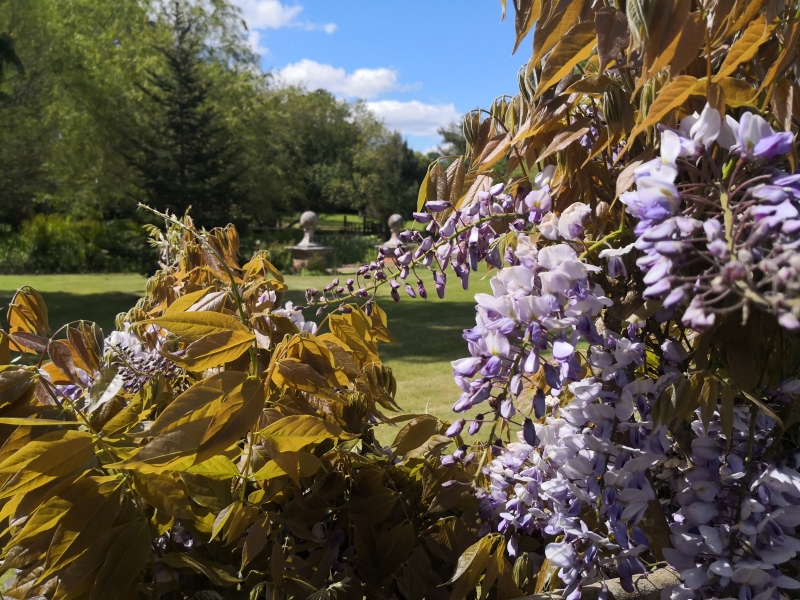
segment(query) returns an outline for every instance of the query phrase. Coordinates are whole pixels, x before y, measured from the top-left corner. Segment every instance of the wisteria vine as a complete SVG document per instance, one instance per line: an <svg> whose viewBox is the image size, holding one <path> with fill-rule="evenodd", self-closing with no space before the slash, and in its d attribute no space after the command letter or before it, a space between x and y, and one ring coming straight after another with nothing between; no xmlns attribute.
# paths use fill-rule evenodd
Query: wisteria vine
<svg viewBox="0 0 800 600"><path fill-rule="evenodd" d="M360 268L355 279L306 292L309 304L347 309L349 298L364 298L367 312L381 285L388 284L392 298L428 296L421 273L430 269L438 297L444 297L448 272L459 278L465 290L482 263L497 270L489 294L476 294L476 326L463 332L471 356L452 362L454 379L461 392L452 409L458 415L446 433L457 441L458 450L442 459L446 464L474 465L483 531L504 533L510 555L519 554L521 535L546 538L544 555L558 572L565 598L579 598L583 586L615 576L631 591L634 575L647 573L660 559L678 571L683 583L665 593L672 599L733 597L742 600L779 598L782 590L800 588L794 555L800 550L800 454L777 443L777 411L800 391L796 373L786 373L779 386L740 394L752 403L727 406L717 390L732 387L724 371L703 372L697 367L702 333L712 331L724 314L747 320L753 309L773 314L786 334L800 330L800 175L784 171L794 140L789 132L776 133L760 115L745 112L738 121L707 105L701 113L685 117L677 129L661 128L659 157L629 166L632 189L619 196L624 212L604 203L596 208L577 202L555 213L550 188L557 167L545 165L526 187L519 185L510 194L501 182L458 207L445 200L430 201L414 218L428 230L403 232L399 249L382 249L377 261ZM602 287L633 280L648 311L632 314L617 331L607 326L613 303ZM668 525L671 547L653 546L653 527L642 523L654 519ZM488 440L469 447L462 434L478 435L485 422L493 424ZM499 431L517 424L519 440L504 444ZM692 398L685 415L674 404ZM620 218L609 230L609 214Z"/></svg>

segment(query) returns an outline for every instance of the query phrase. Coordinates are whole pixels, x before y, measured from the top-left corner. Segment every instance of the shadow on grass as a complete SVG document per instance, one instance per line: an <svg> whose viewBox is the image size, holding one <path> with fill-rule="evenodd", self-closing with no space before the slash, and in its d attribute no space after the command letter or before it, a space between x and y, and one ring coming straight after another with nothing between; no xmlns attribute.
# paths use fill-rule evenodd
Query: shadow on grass
<svg viewBox="0 0 800 600"><path fill-rule="evenodd" d="M468 355L466 342L462 338L463 330L475 326L475 302L458 302L433 298L426 300L403 297L400 302L394 302L389 298L379 298L378 303L387 314L389 329L401 345L381 344L380 357L390 365L393 359L414 362L426 362L432 359L450 361ZM286 299L301 305L305 303L302 292L288 291ZM313 318L311 313L305 317Z"/></svg>
<svg viewBox="0 0 800 600"><path fill-rule="evenodd" d="M467 355L466 343L461 337L464 329L474 326L475 303L403 298L398 304L387 298L381 298L378 303L387 312L389 329L401 345L381 344L381 357L390 364L393 359L421 363L433 360L453 360ZM96 322L107 335L114 329L114 322L118 313L128 311L138 300L138 295L119 292L88 294L80 294L64 292L42 292L48 309L51 328L55 329L68 322L81 319ZM5 321L5 310L14 293L10 290L0 290L0 306L2 310L2 320ZM286 299L298 304L304 304L302 292L288 292Z"/></svg>
<svg viewBox="0 0 800 600"><path fill-rule="evenodd" d="M118 313L125 312L134 306L139 298L136 294L117 292L90 294L79 294L63 292L42 292L48 311L48 318L50 326L54 330L68 322L78 320L92 321L98 324L106 335L113 331L115 319ZM0 290L0 307L2 307L2 316L0 320L5 321L7 307L15 291L7 290Z"/></svg>

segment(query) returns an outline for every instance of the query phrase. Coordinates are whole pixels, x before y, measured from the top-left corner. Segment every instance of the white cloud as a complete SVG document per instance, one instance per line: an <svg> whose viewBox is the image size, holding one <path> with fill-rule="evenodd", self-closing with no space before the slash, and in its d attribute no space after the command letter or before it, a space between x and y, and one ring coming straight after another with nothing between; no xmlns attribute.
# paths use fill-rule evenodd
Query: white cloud
<svg viewBox="0 0 800 600"><path fill-rule="evenodd" d="M264 56L269 54L269 50L260 44L261 36L259 30L276 29L287 27L299 28L311 31L323 31L328 34L333 34L337 29L336 23L316 24L306 20L298 20L298 16L302 13L303 7L299 5L286 5L277 0L232 0L241 9L243 17L249 29L249 42L254 51Z"/></svg>
<svg viewBox="0 0 800 600"><path fill-rule="evenodd" d="M378 117L382 118L391 129L399 130L402 134L416 136L436 136L438 128L460 118L460 114L453 104L439 105L426 104L415 100L406 102L391 100L381 100L383 101L368 102L367 105Z"/></svg>
<svg viewBox="0 0 800 600"><path fill-rule="evenodd" d="M263 57L271 55L269 49L261 44L261 34L258 30L254 29L248 29L248 43L253 51Z"/></svg>
<svg viewBox="0 0 800 600"><path fill-rule="evenodd" d="M342 68L336 68L331 65L323 64L308 59L304 59L296 63L290 64L276 72L276 78L280 81L289 85L301 85L311 89L323 88L333 93L348 97L370 99L391 91L401 89L396 71L385 68L370 69L364 68L358 69L349 74Z"/></svg>
<svg viewBox="0 0 800 600"><path fill-rule="evenodd" d="M242 14L250 29L277 29L293 25L296 18L302 11L303 7L298 5L292 6L284 5L278 0L234 0L234 3L241 8Z"/></svg>

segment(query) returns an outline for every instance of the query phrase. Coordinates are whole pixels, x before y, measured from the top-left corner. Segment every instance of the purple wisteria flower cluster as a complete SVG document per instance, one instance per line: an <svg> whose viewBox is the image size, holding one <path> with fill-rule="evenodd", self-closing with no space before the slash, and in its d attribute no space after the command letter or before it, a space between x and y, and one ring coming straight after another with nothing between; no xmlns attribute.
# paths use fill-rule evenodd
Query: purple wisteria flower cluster
<svg viewBox="0 0 800 600"><path fill-rule="evenodd" d="M634 231L638 238L633 246L645 254L635 261L644 274L644 298L662 300L667 311L688 304L682 311L683 324L695 330L705 330L715 323L716 315L755 305L778 314L781 326L794 331L800 330L800 185L800 174L789 174L769 163L792 149L793 139L790 132L775 133L761 116L746 112L739 123L728 115L723 122L718 111L707 105L700 115L688 116L681 121L679 130L664 129L661 134L661 156L636 167L634 173L636 190L623 193L620 198L629 214L638 219ZM617 256L607 253L610 271Z"/></svg>
<svg viewBox="0 0 800 600"><path fill-rule="evenodd" d="M799 588L800 548L800 454L779 441L785 425L776 416L800 391L795 364L780 371L780 383L765 378L766 366L749 389L738 386L724 357L707 338L725 320L747 321L754 309L769 315L789 337L800 328L800 175L789 173L785 154L793 150L792 134L774 131L760 115L744 112L738 121L708 106L700 113L684 118L677 129L660 127L660 157L632 164L627 177L635 189L621 193L620 204L575 202L556 213L552 182L564 180L552 164L513 188L500 183L455 206L445 199L426 202L427 211L413 215L428 231L406 231L400 238L408 245L384 251L343 287L308 292L309 302L335 305L355 296L371 302L380 286L387 282L396 301L402 292L426 298L423 270L431 270L438 297L444 297L448 271L467 289L470 277L483 262L496 270L489 293L476 294L476 326L463 332L470 356L452 362L454 380L461 391L452 408L457 415L447 432L458 448L441 459L474 474L483 533L502 532L511 558L526 552L525 536L538 537L568 599L579 599L583 586L617 576L625 589L633 590L634 577L666 564L676 570L684 583L664 592L672 600L695 598L778 599L787 590ZM621 317L606 318L619 308L606 292L622 282L637 294L643 313L633 306ZM487 440L470 445L464 433L475 436L491 427ZM655 540L659 522L668 541Z"/></svg>

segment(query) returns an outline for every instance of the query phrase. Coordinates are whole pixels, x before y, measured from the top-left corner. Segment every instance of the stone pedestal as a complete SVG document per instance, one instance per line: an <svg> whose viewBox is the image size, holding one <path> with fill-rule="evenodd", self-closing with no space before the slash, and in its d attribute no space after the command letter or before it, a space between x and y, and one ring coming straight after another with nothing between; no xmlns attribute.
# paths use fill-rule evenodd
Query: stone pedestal
<svg viewBox="0 0 800 600"><path fill-rule="evenodd" d="M398 237L403 230L405 222L404 218L398 214L392 214L388 220L388 223L391 233L390 239L383 243L376 246L376 248L382 248L394 251L399 246L404 244Z"/></svg>
<svg viewBox="0 0 800 600"><path fill-rule="evenodd" d="M391 233L390 239L383 243L375 247L380 250L389 251L389 255L384 259L391 264L396 264L394 251L401 246L408 251L413 251L418 245L414 243L406 243L399 239L399 234L403 231L405 224L404 218L398 214L394 214L388 219L388 223Z"/></svg>
<svg viewBox="0 0 800 600"><path fill-rule="evenodd" d="M292 252L293 260L293 266L296 271L300 271L307 266L310 260L318 256L324 256L332 250L332 247L323 246L314 241L314 233L318 223L318 216L313 211L305 211L300 218L300 225L304 232L304 237L297 245L285 247Z"/></svg>

